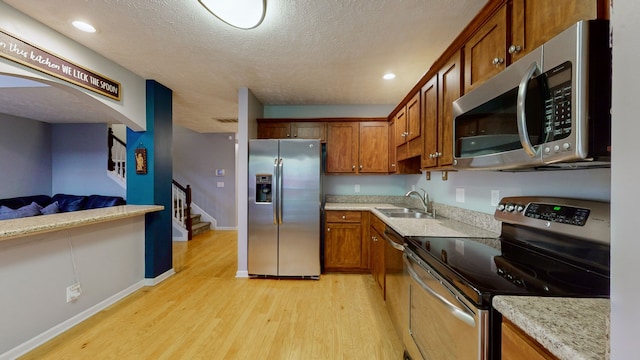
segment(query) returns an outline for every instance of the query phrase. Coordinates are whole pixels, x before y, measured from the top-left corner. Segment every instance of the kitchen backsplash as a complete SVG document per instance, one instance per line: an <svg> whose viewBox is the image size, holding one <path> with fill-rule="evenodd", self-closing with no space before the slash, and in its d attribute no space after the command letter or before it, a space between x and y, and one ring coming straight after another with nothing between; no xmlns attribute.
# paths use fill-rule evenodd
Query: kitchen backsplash
<svg viewBox="0 0 640 360"><path fill-rule="evenodd" d="M437 215L464 223L496 233L501 233L501 222L495 219L492 214L488 214L480 212L437 203L433 202L432 205L435 210ZM423 208L421 203L416 197L395 196L359 195L325 195L325 203L358 203L389 204L417 208Z"/></svg>

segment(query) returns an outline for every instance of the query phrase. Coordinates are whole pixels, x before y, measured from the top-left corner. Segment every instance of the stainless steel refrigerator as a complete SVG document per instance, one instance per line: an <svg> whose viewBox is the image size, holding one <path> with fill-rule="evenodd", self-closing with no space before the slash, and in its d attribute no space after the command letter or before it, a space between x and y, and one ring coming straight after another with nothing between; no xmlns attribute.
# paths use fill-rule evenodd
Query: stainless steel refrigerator
<svg viewBox="0 0 640 360"><path fill-rule="evenodd" d="M250 276L302 277L319 278L320 274L321 150L320 140L270 140L250 140L249 145L248 235L248 271Z"/></svg>

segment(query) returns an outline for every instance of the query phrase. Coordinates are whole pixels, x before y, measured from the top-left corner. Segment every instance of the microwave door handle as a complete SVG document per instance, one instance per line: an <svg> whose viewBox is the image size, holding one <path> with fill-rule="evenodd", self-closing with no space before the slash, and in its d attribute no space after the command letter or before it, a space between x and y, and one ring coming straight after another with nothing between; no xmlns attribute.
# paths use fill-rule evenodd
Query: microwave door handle
<svg viewBox="0 0 640 360"><path fill-rule="evenodd" d="M517 103L517 112L516 110L517 119L518 133L520 141L525 152L532 158L537 155L535 150L529 139L527 127L526 113L525 108L528 83L533 77L539 73L538 65L534 61L527 70L520 83L518 88Z"/></svg>

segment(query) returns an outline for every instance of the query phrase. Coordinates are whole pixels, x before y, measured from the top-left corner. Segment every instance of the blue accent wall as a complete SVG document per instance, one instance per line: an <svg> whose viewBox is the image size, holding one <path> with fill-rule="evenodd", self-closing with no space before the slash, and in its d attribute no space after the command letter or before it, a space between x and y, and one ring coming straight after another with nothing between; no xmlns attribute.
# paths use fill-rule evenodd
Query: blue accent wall
<svg viewBox="0 0 640 360"><path fill-rule="evenodd" d="M165 209L159 212L150 213L146 215L145 255L145 278L154 278L166 272L172 268L172 227L171 209L172 155L172 91L164 86L152 80L148 80L146 84L146 122L147 129L143 132L137 132L127 129L127 204L150 204L163 205ZM137 174L135 166L135 152L136 148L145 148L147 153L147 174Z"/></svg>

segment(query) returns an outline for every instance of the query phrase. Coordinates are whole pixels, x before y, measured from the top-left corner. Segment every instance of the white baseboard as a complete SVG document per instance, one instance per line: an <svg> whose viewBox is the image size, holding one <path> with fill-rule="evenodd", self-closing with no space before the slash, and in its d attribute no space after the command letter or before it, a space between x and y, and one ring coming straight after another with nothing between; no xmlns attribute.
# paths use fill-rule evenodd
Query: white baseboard
<svg viewBox="0 0 640 360"><path fill-rule="evenodd" d="M143 282L145 286L154 286L165 280L171 276L175 274L175 270L172 267L171 269L160 275L154 278L146 278Z"/></svg>
<svg viewBox="0 0 640 360"><path fill-rule="evenodd" d="M236 273L236 278L247 278L249 277L248 272L247 270L238 270Z"/></svg>
<svg viewBox="0 0 640 360"><path fill-rule="evenodd" d="M68 330L86 320L92 316L123 299L141 288L145 286L154 286L176 273L173 268L155 278L149 278L142 280L131 286L117 293L61 323L8 351L0 355L0 360L13 360L25 354Z"/></svg>

